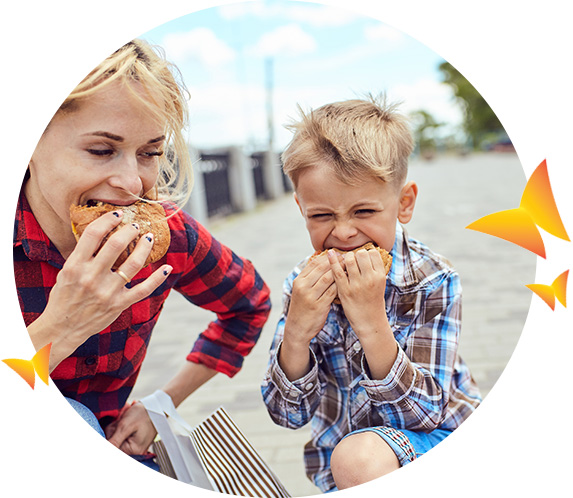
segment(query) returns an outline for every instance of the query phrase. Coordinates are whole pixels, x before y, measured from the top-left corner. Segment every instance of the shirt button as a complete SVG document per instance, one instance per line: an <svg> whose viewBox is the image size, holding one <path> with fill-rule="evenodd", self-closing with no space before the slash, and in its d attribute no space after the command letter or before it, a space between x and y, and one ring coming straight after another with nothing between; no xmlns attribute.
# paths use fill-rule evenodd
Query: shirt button
<svg viewBox="0 0 573 498"><path fill-rule="evenodd" d="M314 384L311 382L309 383L305 386L305 390L308 391L309 391L313 388Z"/></svg>
<svg viewBox="0 0 573 498"><path fill-rule="evenodd" d="M289 393L290 397L294 399L298 397L298 396L297 392L293 391Z"/></svg>
<svg viewBox="0 0 573 498"><path fill-rule="evenodd" d="M353 346L354 351L356 352L360 351L361 347L360 343L358 341L354 343Z"/></svg>
<svg viewBox="0 0 573 498"><path fill-rule="evenodd" d="M85 364L89 366L94 365L96 362L96 358L94 357L87 357L85 360Z"/></svg>

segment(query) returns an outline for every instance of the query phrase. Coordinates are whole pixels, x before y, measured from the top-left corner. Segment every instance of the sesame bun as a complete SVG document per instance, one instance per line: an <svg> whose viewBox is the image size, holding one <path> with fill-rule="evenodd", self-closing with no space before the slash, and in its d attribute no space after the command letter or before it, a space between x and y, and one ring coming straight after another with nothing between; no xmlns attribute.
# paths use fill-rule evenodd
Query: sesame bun
<svg viewBox="0 0 573 498"><path fill-rule="evenodd" d="M138 223L139 227L139 235L127 247L111 268L115 270L120 267L127 258L131 254L140 238L151 232L154 236L153 247L143 267L160 260L167 252L170 242L170 232L164 208L158 203L139 201L128 206L118 206L98 201L93 205L71 205L70 212L72 230L76 239L79 240L84 231L89 224L106 213L118 210L123 211L123 216L120 224L115 228L103 239L102 246L111 235L126 224Z"/></svg>

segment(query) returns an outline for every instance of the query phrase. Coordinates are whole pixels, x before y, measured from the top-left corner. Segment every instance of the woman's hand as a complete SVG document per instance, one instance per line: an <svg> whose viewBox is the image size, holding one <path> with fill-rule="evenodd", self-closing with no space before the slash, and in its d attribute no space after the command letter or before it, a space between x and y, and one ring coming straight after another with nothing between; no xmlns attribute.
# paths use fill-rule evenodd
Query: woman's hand
<svg viewBox="0 0 573 498"><path fill-rule="evenodd" d="M147 452L157 433L145 408L141 402L134 402L130 405L126 405L116 420L107 426L105 431L107 440L125 453L131 455L141 455Z"/></svg>
<svg viewBox="0 0 573 498"><path fill-rule="evenodd" d="M106 235L121 222L122 212L119 210L112 213L107 213L90 224L86 229L58 275L55 285L51 290L47 305L42 315L28 327L31 339L37 349L51 342L50 371L89 338L107 327L128 307L151 294L167 277L172 268L167 265L160 268L144 281L132 288L127 288L125 279L117 272L112 272L111 267L129 243L137 237L139 231L132 225L126 225L113 234L98 251ZM153 244L152 234L141 238L132 253L119 269L129 279L133 278L142 268Z"/></svg>
<svg viewBox="0 0 573 498"><path fill-rule="evenodd" d="M328 259L323 255L312 260L294 280L292 294L284 331L284 337L279 356L279 363L284 372L290 380L295 380L307 373L310 361L309 350L310 342L320 331L324 325L331 305L337 294L337 289Z"/></svg>

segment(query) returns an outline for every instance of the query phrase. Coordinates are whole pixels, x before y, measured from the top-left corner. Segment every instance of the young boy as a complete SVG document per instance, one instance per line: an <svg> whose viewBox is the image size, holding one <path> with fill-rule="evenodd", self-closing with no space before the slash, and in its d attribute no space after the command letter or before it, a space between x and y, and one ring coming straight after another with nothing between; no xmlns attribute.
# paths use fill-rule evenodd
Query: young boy
<svg viewBox="0 0 573 498"><path fill-rule="evenodd" d="M387 276L378 250L347 252L341 259L333 250L298 265L288 277L284 287L284 309L271 348L269 368L261 389L271 417L279 425L295 429L312 422L312 439L305 447L306 473L323 492L350 487L387 474L428 451L461 424L480 403L480 393L468 369L457 353L461 319L461 290L459 278L449 262L406 234L402 225L411 221L418 190L414 182L406 181L408 162L414 144L406 119L383 101L373 99L336 102L312 111L293 126L294 137L283 154L284 170L295 186L295 199L305 220L312 244L317 252L332 249L351 251L370 241L389 252L394 260Z"/></svg>

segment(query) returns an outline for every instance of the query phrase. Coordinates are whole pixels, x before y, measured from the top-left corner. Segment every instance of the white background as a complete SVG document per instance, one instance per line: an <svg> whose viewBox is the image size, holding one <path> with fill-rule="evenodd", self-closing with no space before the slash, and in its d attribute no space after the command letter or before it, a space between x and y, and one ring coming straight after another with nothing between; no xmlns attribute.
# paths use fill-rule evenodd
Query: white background
<svg viewBox="0 0 573 498"><path fill-rule="evenodd" d="M546 158L552 187L566 229L573 236L573 203L571 175L571 145L573 108L571 66L572 33L566 2L470 1L345 1L320 2L351 9L388 23L421 41L452 64L468 78L496 112L515 145L527 177ZM462 427L424 458L386 477L341 494L358 497L361 493L409 496L497 496L541 493L545 496L570 496L571 446L571 354L573 343L571 312L558 303L554 312L539 299L534 300L517 349L500 379L476 413ZM6 188L0 201L4 215L0 221L0 268L2 279L2 332L0 336L0 358L31 358L35 352L24 328L15 292L10 244L19 185L27 163L43 129L59 104L85 74L120 45L159 24L195 10L223 3L210 1L111 1L85 2L37 1L11 2L2 11L1 137ZM46 386L37 378L35 391L4 364L0 363L2 453L0 457L0 492L29 497L54 492L62 496L190 496L209 496L208 492L179 483L147 470L104 442L71 410L53 385ZM548 257L538 263L536 282L548 284L572 264L573 246L543 233ZM518 205L510 198L507 209Z"/></svg>

